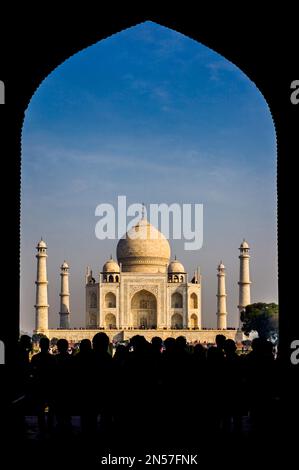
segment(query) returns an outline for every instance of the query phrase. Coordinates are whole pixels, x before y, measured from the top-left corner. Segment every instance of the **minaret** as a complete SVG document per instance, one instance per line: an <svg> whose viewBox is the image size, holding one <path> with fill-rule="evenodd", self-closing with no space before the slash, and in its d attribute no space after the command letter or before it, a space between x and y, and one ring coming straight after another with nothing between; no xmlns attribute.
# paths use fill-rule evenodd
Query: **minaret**
<svg viewBox="0 0 299 470"><path fill-rule="evenodd" d="M70 295L69 290L69 267L65 260L61 267L61 274L60 272L61 280L60 305L60 313L59 311L60 319L60 328L65 329L69 329L70 327L69 321L70 313L69 299Z"/></svg>
<svg viewBox="0 0 299 470"><path fill-rule="evenodd" d="M250 258L249 251L250 249L248 244L244 238L239 248L240 252L239 258L240 260L240 279L238 283L239 287L239 306L238 304L239 313L244 310L245 307L251 303L250 294L250 283L251 285L250 276L249 262ZM240 327L241 325L241 319L240 321Z"/></svg>
<svg viewBox="0 0 299 470"><path fill-rule="evenodd" d="M91 266L87 266L86 271L85 280L85 284L88 284L90 280L92 277L92 271L90 267Z"/></svg>
<svg viewBox="0 0 299 470"><path fill-rule="evenodd" d="M41 239L36 248L37 250L36 259L37 257L37 268L36 291L36 301L35 308L36 312L35 325L35 331L40 332L44 332L48 330L48 291L47 286L48 286L46 262L47 258L47 246L45 242Z"/></svg>
<svg viewBox="0 0 299 470"><path fill-rule="evenodd" d="M218 284L217 295L217 329L227 329L227 320L226 299L227 295L226 293L225 276L226 276L224 263L223 265L222 260L217 269Z"/></svg>

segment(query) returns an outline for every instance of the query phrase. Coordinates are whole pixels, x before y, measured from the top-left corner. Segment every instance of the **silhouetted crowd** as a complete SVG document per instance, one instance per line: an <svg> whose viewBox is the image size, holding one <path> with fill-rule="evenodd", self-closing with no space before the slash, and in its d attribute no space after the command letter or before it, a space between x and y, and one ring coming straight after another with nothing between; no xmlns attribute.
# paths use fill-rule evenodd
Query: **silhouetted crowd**
<svg viewBox="0 0 299 470"><path fill-rule="evenodd" d="M181 441L182 437L191 439L195 428L198 435L213 432L242 432L244 417L248 417L251 427L271 426L279 393L277 382L276 361L273 354L272 342L257 338L252 341L252 351L243 355L237 354L235 342L220 334L216 338L216 345L208 348L200 344L188 345L184 336L163 340L159 337L153 337L150 344L142 335L133 336L129 343L117 345L114 356L110 354L109 337L103 332L98 332L91 341L87 339L81 340L79 352L69 354L67 339L60 339L57 343L57 354L51 354L49 341L47 337L40 338L40 351L29 359L32 346L30 337L25 335L20 338L15 368L15 405L23 415L37 415L40 433L66 432L71 430L71 416L80 416L82 433L88 437L100 432L104 436L115 436L118 432L140 440L149 428L156 438Z"/></svg>

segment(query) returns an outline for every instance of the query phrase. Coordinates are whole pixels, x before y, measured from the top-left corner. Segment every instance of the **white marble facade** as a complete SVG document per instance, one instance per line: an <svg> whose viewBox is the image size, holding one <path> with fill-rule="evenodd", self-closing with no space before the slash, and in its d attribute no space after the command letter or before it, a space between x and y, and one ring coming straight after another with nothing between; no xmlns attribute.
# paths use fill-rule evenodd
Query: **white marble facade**
<svg viewBox="0 0 299 470"><path fill-rule="evenodd" d="M188 332L188 338L209 341L215 336L215 332L220 330L233 339L238 330L227 329L226 293L225 282L225 267L222 262L218 265L217 275L218 279L217 300L217 330L206 331L202 324L201 291L201 278L198 267L190 281L183 265L175 257L171 262L171 252L169 242L162 233L149 223L146 219L142 218L117 244L117 262L111 257L94 277L90 268L87 269L85 283L86 298L85 317L85 328L70 328L70 317L69 266L65 261L61 267L60 318L60 329L48 329L48 313L47 246L43 239L37 244L36 312L35 331L50 336L65 337L72 341L77 338L89 337L92 331L104 328L112 337L122 335L134 335L138 330L151 337L154 333L176 335ZM250 301L249 244L243 239L240 249L239 311L241 311Z"/></svg>
<svg viewBox="0 0 299 470"><path fill-rule="evenodd" d="M170 248L168 240L145 219L141 219L136 226L119 241L117 247L117 254L118 262L111 258L104 265L96 280L89 267L86 274L86 328L120 329L139 328L143 329L170 328L176 329L187 328L201 329L201 289L200 276L197 269L190 283L182 264L175 259L170 262ZM132 233L138 231L141 238L131 238Z"/></svg>

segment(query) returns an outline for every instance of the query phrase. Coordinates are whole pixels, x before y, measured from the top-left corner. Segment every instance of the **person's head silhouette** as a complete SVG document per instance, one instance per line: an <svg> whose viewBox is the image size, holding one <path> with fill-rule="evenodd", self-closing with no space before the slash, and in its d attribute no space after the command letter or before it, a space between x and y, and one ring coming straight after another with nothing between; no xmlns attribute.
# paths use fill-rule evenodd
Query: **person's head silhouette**
<svg viewBox="0 0 299 470"><path fill-rule="evenodd" d="M153 350L160 352L161 352L162 344L162 339L160 337L156 336L152 338L151 342Z"/></svg>
<svg viewBox="0 0 299 470"><path fill-rule="evenodd" d="M176 342L174 337L169 337L164 340L164 345L167 352L168 353L172 353L174 351Z"/></svg>
<svg viewBox="0 0 299 470"><path fill-rule="evenodd" d="M138 335L134 335L130 340L130 344L133 348L133 351L138 354L141 353L142 353L146 350L147 346L147 342L144 336Z"/></svg>
<svg viewBox="0 0 299 470"><path fill-rule="evenodd" d="M91 342L89 339L83 339L80 343L80 353L83 354L88 354L91 350L92 349Z"/></svg>
<svg viewBox="0 0 299 470"><path fill-rule="evenodd" d="M107 334L103 332L98 332L93 338L92 342L93 346L93 350L97 353L107 353L109 344L109 338Z"/></svg>
<svg viewBox="0 0 299 470"><path fill-rule="evenodd" d="M128 347L122 344L118 344L116 348L116 350L114 355L114 359L117 360L121 360L126 359L128 351Z"/></svg>
<svg viewBox="0 0 299 470"><path fill-rule="evenodd" d="M199 343L194 346L193 355L194 353L195 357L205 359L206 354L206 350L205 349L202 345L202 344Z"/></svg>
<svg viewBox="0 0 299 470"><path fill-rule="evenodd" d="M235 353L237 348L235 342L231 339L227 339L224 343L224 350L226 354L226 356L230 356L234 354Z"/></svg>
<svg viewBox="0 0 299 470"><path fill-rule="evenodd" d="M222 334L217 334L215 340L216 344L219 349L223 349L225 341L226 341L226 337Z"/></svg>
<svg viewBox="0 0 299 470"><path fill-rule="evenodd" d="M262 342L260 338L258 337L253 339L251 344L252 350L255 354L260 354L262 347Z"/></svg>
<svg viewBox="0 0 299 470"><path fill-rule="evenodd" d="M39 342L40 349L42 353L47 353L49 350L50 342L48 338L46 337L42 337Z"/></svg>
<svg viewBox="0 0 299 470"><path fill-rule="evenodd" d="M57 348L59 353L62 354L66 354L68 349L68 341L65 339L59 339L57 342Z"/></svg>
<svg viewBox="0 0 299 470"><path fill-rule="evenodd" d="M19 340L19 344L21 349L25 351L30 351L32 347L31 339L30 336L26 335L22 335Z"/></svg>
<svg viewBox="0 0 299 470"><path fill-rule="evenodd" d="M184 336L180 336L176 338L175 343L177 351L184 351L186 348L187 342L185 337Z"/></svg>

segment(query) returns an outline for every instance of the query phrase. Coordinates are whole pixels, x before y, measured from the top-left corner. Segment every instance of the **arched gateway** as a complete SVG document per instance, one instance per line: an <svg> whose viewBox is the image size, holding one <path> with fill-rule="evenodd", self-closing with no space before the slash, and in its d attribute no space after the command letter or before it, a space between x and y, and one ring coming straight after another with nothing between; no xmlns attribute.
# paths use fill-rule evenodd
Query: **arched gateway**
<svg viewBox="0 0 299 470"><path fill-rule="evenodd" d="M146 290L140 290L134 294L131 300L131 315L132 323L134 328L139 328L152 329L157 327L157 301L155 295L150 292Z"/></svg>

